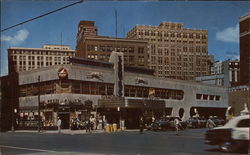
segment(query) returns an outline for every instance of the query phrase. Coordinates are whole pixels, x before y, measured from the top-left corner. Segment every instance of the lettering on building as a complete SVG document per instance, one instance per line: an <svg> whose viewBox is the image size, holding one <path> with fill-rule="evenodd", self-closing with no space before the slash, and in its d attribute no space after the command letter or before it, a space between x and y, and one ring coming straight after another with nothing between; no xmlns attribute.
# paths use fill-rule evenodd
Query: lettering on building
<svg viewBox="0 0 250 155"><path fill-rule="evenodd" d="M103 81L103 74L100 72L90 72L92 73L88 73L87 76L88 79L96 79L102 81Z"/></svg>

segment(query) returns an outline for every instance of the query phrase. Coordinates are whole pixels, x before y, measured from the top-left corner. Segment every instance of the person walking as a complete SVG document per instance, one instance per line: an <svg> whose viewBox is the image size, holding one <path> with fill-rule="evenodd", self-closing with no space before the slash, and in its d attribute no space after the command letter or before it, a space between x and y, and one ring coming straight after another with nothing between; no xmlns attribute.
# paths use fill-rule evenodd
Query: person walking
<svg viewBox="0 0 250 155"><path fill-rule="evenodd" d="M139 129L140 127L139 133L142 134L144 129L144 122L143 117L140 117L139 124Z"/></svg>
<svg viewBox="0 0 250 155"><path fill-rule="evenodd" d="M87 121L86 130L86 134L87 132L91 133L91 119L90 117Z"/></svg>
<svg viewBox="0 0 250 155"><path fill-rule="evenodd" d="M179 131L180 122L177 116L174 120L175 132L176 135L180 134L178 133Z"/></svg>
<svg viewBox="0 0 250 155"><path fill-rule="evenodd" d="M206 128L207 126L210 130L211 129L217 126L216 125L213 121L212 118L212 117L211 115L207 121Z"/></svg>
<svg viewBox="0 0 250 155"><path fill-rule="evenodd" d="M61 132L61 126L62 122L59 116L57 122L58 131L59 135Z"/></svg>

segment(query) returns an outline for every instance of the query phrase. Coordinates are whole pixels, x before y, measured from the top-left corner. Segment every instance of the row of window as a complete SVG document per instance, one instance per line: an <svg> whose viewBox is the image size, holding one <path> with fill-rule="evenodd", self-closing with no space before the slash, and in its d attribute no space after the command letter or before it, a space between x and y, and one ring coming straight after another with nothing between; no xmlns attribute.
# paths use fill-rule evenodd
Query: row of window
<svg viewBox="0 0 250 155"><path fill-rule="evenodd" d="M200 94L196 94L196 99L201 100L208 100L219 101L220 100L220 96L216 95L201 94Z"/></svg>
<svg viewBox="0 0 250 155"><path fill-rule="evenodd" d="M170 37L185 38L190 38L194 39L192 38L201 39L207 39L207 35L205 34L197 34L193 33L193 34L184 33L168 32L159 32L151 31L145 30L147 31L141 30L139 30L138 33L138 35L152 36L165 37Z"/></svg>
<svg viewBox="0 0 250 155"><path fill-rule="evenodd" d="M69 93L83 94L96 95L113 95L114 88L113 84L95 82L73 81L64 81L60 80L62 81L55 81L41 82L40 85L40 94L50 94L59 93L63 89L69 89ZM158 97L164 99L169 99L182 100L184 96L184 92L182 90L168 89L154 88L138 86L125 85L124 89L124 93L126 97L149 97L149 92L153 90L154 93L153 93L155 97ZM24 85L20 87L20 94L22 97L29 96L33 96L38 94L39 92L38 83L34 84Z"/></svg>
<svg viewBox="0 0 250 155"><path fill-rule="evenodd" d="M194 42L193 40L191 41L178 40L174 39L169 39L157 38L159 39L150 37L142 36L138 36L138 40L142 40L153 41L169 43L176 44L176 43L179 44L192 44L190 45L197 44L207 44L207 41L202 41L198 40Z"/></svg>
<svg viewBox="0 0 250 155"><path fill-rule="evenodd" d="M21 50L12 50L12 52L10 53L15 54L29 54L34 55L32 54L37 55L39 54L40 55L61 55L70 56L74 55L74 52L68 52L70 51L65 52L55 51L37 51Z"/></svg>
<svg viewBox="0 0 250 155"><path fill-rule="evenodd" d="M119 47L108 46L110 45L105 46L91 45L87 45L87 51L91 52L91 51L110 52L115 51L120 52L122 52L126 53L127 52L131 53L135 53L135 47L125 47L127 46L122 47L118 46ZM145 52L145 48L143 47L138 47L138 54L144 54Z"/></svg>
<svg viewBox="0 0 250 155"><path fill-rule="evenodd" d="M44 56L24 56L20 55L19 58L20 61L26 61L27 58L29 61L31 60L35 61L36 60L40 61L39 60L43 61L45 58ZM69 57L50 57L46 56L46 60L48 61L52 61L54 58L54 61L59 61L63 60L64 61L68 61L69 59ZM15 61L16 59L17 61L18 55L13 55L15 56L11 56L11 59Z"/></svg>

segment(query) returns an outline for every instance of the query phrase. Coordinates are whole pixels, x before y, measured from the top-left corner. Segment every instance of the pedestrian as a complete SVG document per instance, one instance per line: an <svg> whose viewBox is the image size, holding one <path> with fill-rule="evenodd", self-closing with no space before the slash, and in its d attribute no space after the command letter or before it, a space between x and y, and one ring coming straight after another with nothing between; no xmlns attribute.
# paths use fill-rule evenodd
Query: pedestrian
<svg viewBox="0 0 250 155"><path fill-rule="evenodd" d="M210 130L211 129L217 126L216 125L213 121L212 118L212 117L211 115L207 121L206 128L207 126Z"/></svg>
<svg viewBox="0 0 250 155"><path fill-rule="evenodd" d="M178 133L179 131L180 122L177 116L174 120L175 132L176 135L180 134Z"/></svg>
<svg viewBox="0 0 250 155"><path fill-rule="evenodd" d="M142 134L144 129L144 122L143 117L140 117L139 124L139 129L140 127L139 133Z"/></svg>
<svg viewBox="0 0 250 155"><path fill-rule="evenodd" d="M86 129L86 133L89 132L91 132L91 120L89 119L91 119L90 117L87 121Z"/></svg>
<svg viewBox="0 0 250 155"><path fill-rule="evenodd" d="M155 120L155 117L153 115L152 118L152 124Z"/></svg>
<svg viewBox="0 0 250 155"><path fill-rule="evenodd" d="M59 116L57 122L58 131L59 135L61 132L61 126L62 122Z"/></svg>

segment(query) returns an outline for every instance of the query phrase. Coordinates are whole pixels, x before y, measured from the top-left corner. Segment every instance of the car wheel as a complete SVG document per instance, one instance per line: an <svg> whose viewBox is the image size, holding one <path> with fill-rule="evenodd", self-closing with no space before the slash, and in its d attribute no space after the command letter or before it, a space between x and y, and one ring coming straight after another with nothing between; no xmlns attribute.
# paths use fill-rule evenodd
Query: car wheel
<svg viewBox="0 0 250 155"><path fill-rule="evenodd" d="M220 147L220 150L224 152L234 152L235 150L236 149L234 144L232 143L234 142L227 141L226 142L222 142L219 147Z"/></svg>

